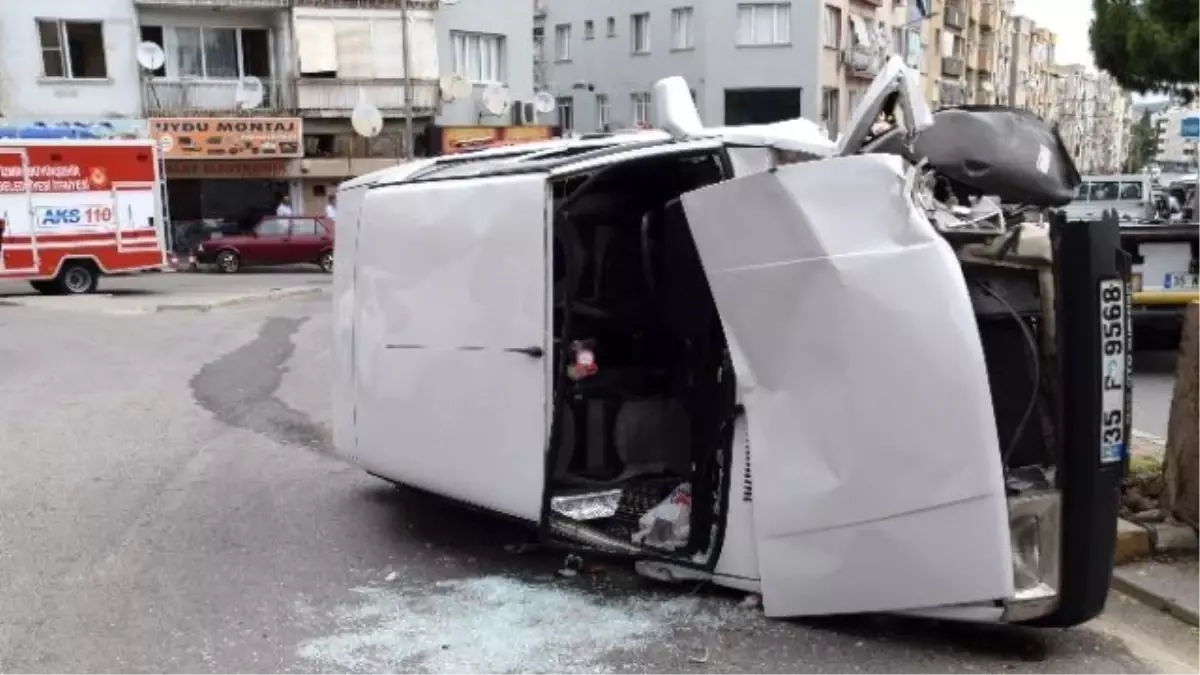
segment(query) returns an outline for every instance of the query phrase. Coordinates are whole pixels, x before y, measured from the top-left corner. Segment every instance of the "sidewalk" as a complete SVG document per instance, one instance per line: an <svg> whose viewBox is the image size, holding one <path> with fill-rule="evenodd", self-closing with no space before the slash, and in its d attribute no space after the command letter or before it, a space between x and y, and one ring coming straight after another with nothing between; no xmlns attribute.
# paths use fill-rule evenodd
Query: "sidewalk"
<svg viewBox="0 0 1200 675"><path fill-rule="evenodd" d="M1197 534L1190 526L1170 521L1158 507L1157 500L1162 488L1159 476L1165 444L1164 440L1155 436L1135 431L1131 451L1130 471L1122 490L1122 517L1118 522L1118 531L1113 588L1152 607L1194 626L1199 625L1200 573L1196 556L1198 545Z"/></svg>
<svg viewBox="0 0 1200 675"><path fill-rule="evenodd" d="M319 273L295 273L266 271L233 275L203 274L155 274L103 278L98 293L81 296L45 296L32 291L27 285L19 283L0 283L0 298L4 305L59 311L124 315L135 315L177 311L206 311L254 302L278 300L288 298L317 297L327 294L332 284L332 276Z"/></svg>

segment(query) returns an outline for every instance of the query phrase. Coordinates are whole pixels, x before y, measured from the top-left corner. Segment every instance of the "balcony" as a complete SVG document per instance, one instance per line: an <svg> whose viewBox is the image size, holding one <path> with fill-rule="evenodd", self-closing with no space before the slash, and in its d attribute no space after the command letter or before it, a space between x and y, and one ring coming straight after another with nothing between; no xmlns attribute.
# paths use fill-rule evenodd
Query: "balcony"
<svg viewBox="0 0 1200 675"><path fill-rule="evenodd" d="M961 84L952 82L943 82L939 84L938 92L941 106L946 107L960 106L966 104L966 90Z"/></svg>
<svg viewBox="0 0 1200 675"><path fill-rule="evenodd" d="M994 73L997 61L997 53L994 45L990 44L985 44L979 49L978 56L978 60L977 69L983 73Z"/></svg>
<svg viewBox="0 0 1200 675"><path fill-rule="evenodd" d="M871 49L857 45L843 49L842 60L846 67L846 73L848 77L855 77L865 79L873 79L879 72L882 65L881 61Z"/></svg>
<svg viewBox="0 0 1200 675"><path fill-rule="evenodd" d="M979 18L979 25L982 30L992 30L996 29L998 21L998 10L997 3L989 1L982 2Z"/></svg>
<svg viewBox="0 0 1200 675"><path fill-rule="evenodd" d="M154 79L143 83L143 101L147 116L168 116L250 114L286 110L287 104L284 89L279 81L263 80L263 95L261 103L252 109L246 108L247 93L237 80L182 80Z"/></svg>
<svg viewBox="0 0 1200 675"><path fill-rule="evenodd" d="M957 56L943 57L941 61L941 71L943 75L953 77L959 77L963 76L965 69L964 58Z"/></svg>
<svg viewBox="0 0 1200 675"><path fill-rule="evenodd" d="M957 3L953 4L948 3L945 8L944 25L949 28L960 29L966 28L966 13L963 6Z"/></svg>
<svg viewBox="0 0 1200 675"><path fill-rule="evenodd" d="M306 115L317 117L347 117L360 100L374 105L387 117L403 116L405 110L404 79L379 79L355 81L342 79L300 78L296 83L296 108ZM412 108L415 115L426 116L436 112L440 98L437 81L414 79Z"/></svg>
<svg viewBox="0 0 1200 675"><path fill-rule="evenodd" d="M853 0L851 1L862 5L874 7L883 7L883 0Z"/></svg>
<svg viewBox="0 0 1200 675"><path fill-rule="evenodd" d="M200 8L210 8L220 10L251 10L274 9L287 9L291 4L291 0L134 0L135 6L148 7L168 7L202 9Z"/></svg>

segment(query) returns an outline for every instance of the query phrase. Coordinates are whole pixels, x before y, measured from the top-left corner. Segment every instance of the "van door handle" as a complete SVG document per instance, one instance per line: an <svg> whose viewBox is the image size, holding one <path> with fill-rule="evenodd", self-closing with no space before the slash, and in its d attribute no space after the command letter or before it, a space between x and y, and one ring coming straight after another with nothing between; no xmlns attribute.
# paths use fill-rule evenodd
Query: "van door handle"
<svg viewBox="0 0 1200 675"><path fill-rule="evenodd" d="M506 348L505 351L524 354L533 358L542 358L545 352L543 348L539 346L530 346L532 347L518 348Z"/></svg>

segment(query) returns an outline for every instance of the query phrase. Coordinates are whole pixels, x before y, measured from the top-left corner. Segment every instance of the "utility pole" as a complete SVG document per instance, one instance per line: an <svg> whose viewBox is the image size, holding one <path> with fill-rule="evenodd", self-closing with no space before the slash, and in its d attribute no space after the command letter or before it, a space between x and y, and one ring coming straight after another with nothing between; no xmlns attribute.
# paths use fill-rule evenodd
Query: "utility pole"
<svg viewBox="0 0 1200 675"><path fill-rule="evenodd" d="M410 160L415 157L414 148L413 111L413 83L411 69L410 34L409 0L401 0L402 38L402 55L404 74L403 90L404 94L404 114L405 118L404 139L404 150L405 158Z"/></svg>

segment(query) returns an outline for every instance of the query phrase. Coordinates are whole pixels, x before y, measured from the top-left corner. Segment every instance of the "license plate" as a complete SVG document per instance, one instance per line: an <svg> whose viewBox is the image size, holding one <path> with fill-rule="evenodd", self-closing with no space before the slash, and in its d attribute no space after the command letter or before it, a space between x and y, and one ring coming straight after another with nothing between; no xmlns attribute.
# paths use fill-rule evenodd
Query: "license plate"
<svg viewBox="0 0 1200 675"><path fill-rule="evenodd" d="M1170 273L1165 275L1164 282L1164 289L1177 290L1194 290L1198 288L1197 274L1183 273Z"/></svg>
<svg viewBox="0 0 1200 675"><path fill-rule="evenodd" d="M1126 397L1127 355L1126 288L1124 282L1118 279L1102 280L1099 285L1101 384L1101 437L1100 460L1103 465L1122 461L1126 450Z"/></svg>

